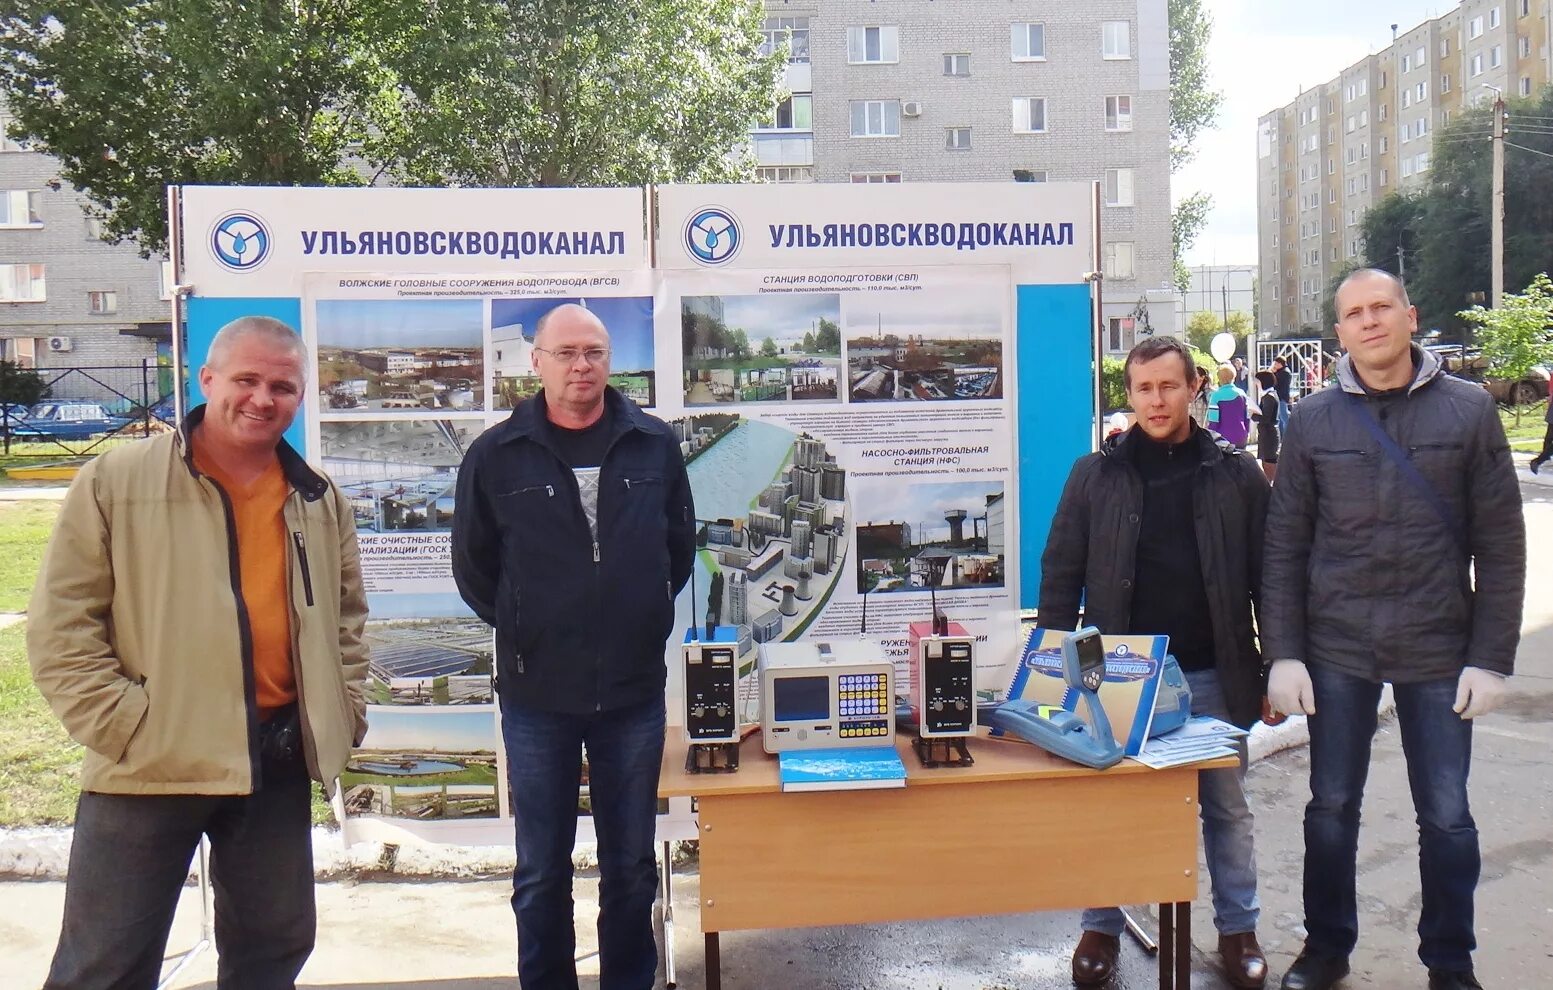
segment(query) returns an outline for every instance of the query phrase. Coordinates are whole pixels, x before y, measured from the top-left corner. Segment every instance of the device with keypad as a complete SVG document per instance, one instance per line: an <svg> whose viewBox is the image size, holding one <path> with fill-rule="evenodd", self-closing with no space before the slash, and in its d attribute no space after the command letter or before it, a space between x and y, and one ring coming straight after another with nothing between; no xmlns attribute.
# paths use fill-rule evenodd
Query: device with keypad
<svg viewBox="0 0 1553 990"><path fill-rule="evenodd" d="M769 753L808 749L893 745L895 725L893 666L877 642L866 640L826 642L770 643L761 645L762 735L763 748Z"/></svg>

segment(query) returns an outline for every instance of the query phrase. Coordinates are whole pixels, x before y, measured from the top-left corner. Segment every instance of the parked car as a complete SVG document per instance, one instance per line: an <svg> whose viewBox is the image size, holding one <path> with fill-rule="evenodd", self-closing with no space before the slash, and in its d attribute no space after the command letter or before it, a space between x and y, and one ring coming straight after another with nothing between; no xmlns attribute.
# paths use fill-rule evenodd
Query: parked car
<svg viewBox="0 0 1553 990"><path fill-rule="evenodd" d="M1484 379L1485 387L1498 403L1510 405L1531 404L1549 397L1550 379L1553 375L1553 369L1546 365L1534 366L1528 375L1516 381L1490 377Z"/></svg>
<svg viewBox="0 0 1553 990"><path fill-rule="evenodd" d="M10 432L13 438L35 437L45 439L80 439L116 432L134 420L109 414L100 402L61 399L35 404L20 422L11 425Z"/></svg>

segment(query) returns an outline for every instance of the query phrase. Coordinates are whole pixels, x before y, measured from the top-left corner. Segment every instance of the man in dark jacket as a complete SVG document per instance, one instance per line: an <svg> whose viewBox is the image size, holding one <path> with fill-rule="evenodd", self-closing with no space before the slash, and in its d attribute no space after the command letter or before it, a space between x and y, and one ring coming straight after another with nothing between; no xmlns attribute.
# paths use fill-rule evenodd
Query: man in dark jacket
<svg viewBox="0 0 1553 990"><path fill-rule="evenodd" d="M1253 604L1258 595L1268 483L1250 456L1191 422L1188 407L1199 382L1187 348L1176 338L1155 336L1134 347L1124 363L1124 381L1138 424L1113 443L1075 463L1054 516L1043 559L1038 620L1048 628L1075 629L1082 600L1085 623L1108 633L1165 634L1193 692L1192 709L1247 727L1260 715L1261 665L1253 630ZM1266 979L1266 963L1255 933L1259 916L1252 818L1244 787L1246 751L1241 743L1241 767L1201 773L1199 801L1221 953L1228 978L1237 987L1259 988ZM1073 980L1083 987L1104 984L1114 973L1124 921L1118 908L1085 910L1082 936L1072 959Z"/></svg>
<svg viewBox="0 0 1553 990"><path fill-rule="evenodd" d="M657 886L654 853L657 784L665 733L665 643L674 622L674 598L690 576L694 550L694 513L683 457L667 427L608 386L610 338L601 321L584 307L567 303L547 313L536 325L532 359L544 389L474 442L459 471L453 541L453 572L464 601L496 630L497 680L518 854L512 901L517 921L520 983L524 990L576 990L571 885L582 754L587 749L589 790L601 873L598 930L602 990L650 990L658 963L650 913Z"/></svg>
<svg viewBox="0 0 1553 990"><path fill-rule="evenodd" d="M1269 516L1263 610L1264 649L1273 662L1268 693L1275 709L1309 715L1311 800L1305 809L1305 947L1282 982L1285 990L1326 990L1349 971L1348 957L1357 943L1356 856L1361 805L1382 684L1392 682L1419 829L1422 890L1419 956L1429 970L1430 990L1480 988L1472 972L1474 893L1480 870L1479 844L1467 792L1473 718L1496 707L1513 666L1520 630L1525 578L1525 530L1515 471L1494 403L1483 389L1445 374L1437 357L1410 343L1418 321L1401 282L1386 272L1362 270L1348 276L1337 291L1338 335L1347 353L1337 364L1337 386L1303 399L1286 438Z"/></svg>

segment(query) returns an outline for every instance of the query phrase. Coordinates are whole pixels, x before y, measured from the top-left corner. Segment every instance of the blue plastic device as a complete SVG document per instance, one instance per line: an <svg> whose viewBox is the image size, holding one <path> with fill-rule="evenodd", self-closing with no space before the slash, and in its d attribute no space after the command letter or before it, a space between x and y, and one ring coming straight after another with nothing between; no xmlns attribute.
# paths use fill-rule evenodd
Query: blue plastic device
<svg viewBox="0 0 1553 990"><path fill-rule="evenodd" d="M1109 722L1096 693L1104 678L1105 670L1104 650L1099 631L1093 627L1085 627L1065 637L1062 646L1064 679L1077 693L1080 713L1023 700L1008 701L981 713L980 721L1015 735L1055 755L1092 768L1103 769L1117 764L1124 757L1124 748L1115 739Z"/></svg>
<svg viewBox="0 0 1553 990"><path fill-rule="evenodd" d="M1174 656L1167 654L1163 663L1152 720L1149 729L1149 737L1153 738L1183 727L1191 716L1192 693L1178 662Z"/></svg>

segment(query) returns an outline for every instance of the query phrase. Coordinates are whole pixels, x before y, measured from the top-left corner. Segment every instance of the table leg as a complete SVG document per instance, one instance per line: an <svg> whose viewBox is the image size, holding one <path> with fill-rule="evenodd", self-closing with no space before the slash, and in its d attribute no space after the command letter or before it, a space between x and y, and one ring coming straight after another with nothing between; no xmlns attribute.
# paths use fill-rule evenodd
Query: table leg
<svg viewBox="0 0 1553 990"><path fill-rule="evenodd" d="M719 932L706 932L705 937L705 950L704 954L705 968L705 990L721 990L720 969L720 949Z"/></svg>
<svg viewBox="0 0 1553 990"><path fill-rule="evenodd" d="M662 845L661 893L662 899L662 932L664 949L666 990L675 990L677 982L674 941L674 926L671 893L672 867L672 850L671 843L665 841Z"/></svg>
<svg viewBox="0 0 1553 990"><path fill-rule="evenodd" d="M1176 941L1174 935L1174 903L1160 903L1159 908L1159 952L1158 956L1159 970L1159 990L1172 990L1175 973L1174 955L1176 950Z"/></svg>
<svg viewBox="0 0 1553 990"><path fill-rule="evenodd" d="M1191 983L1191 902L1177 902L1176 907L1175 931L1176 937L1176 990L1189 990Z"/></svg>

